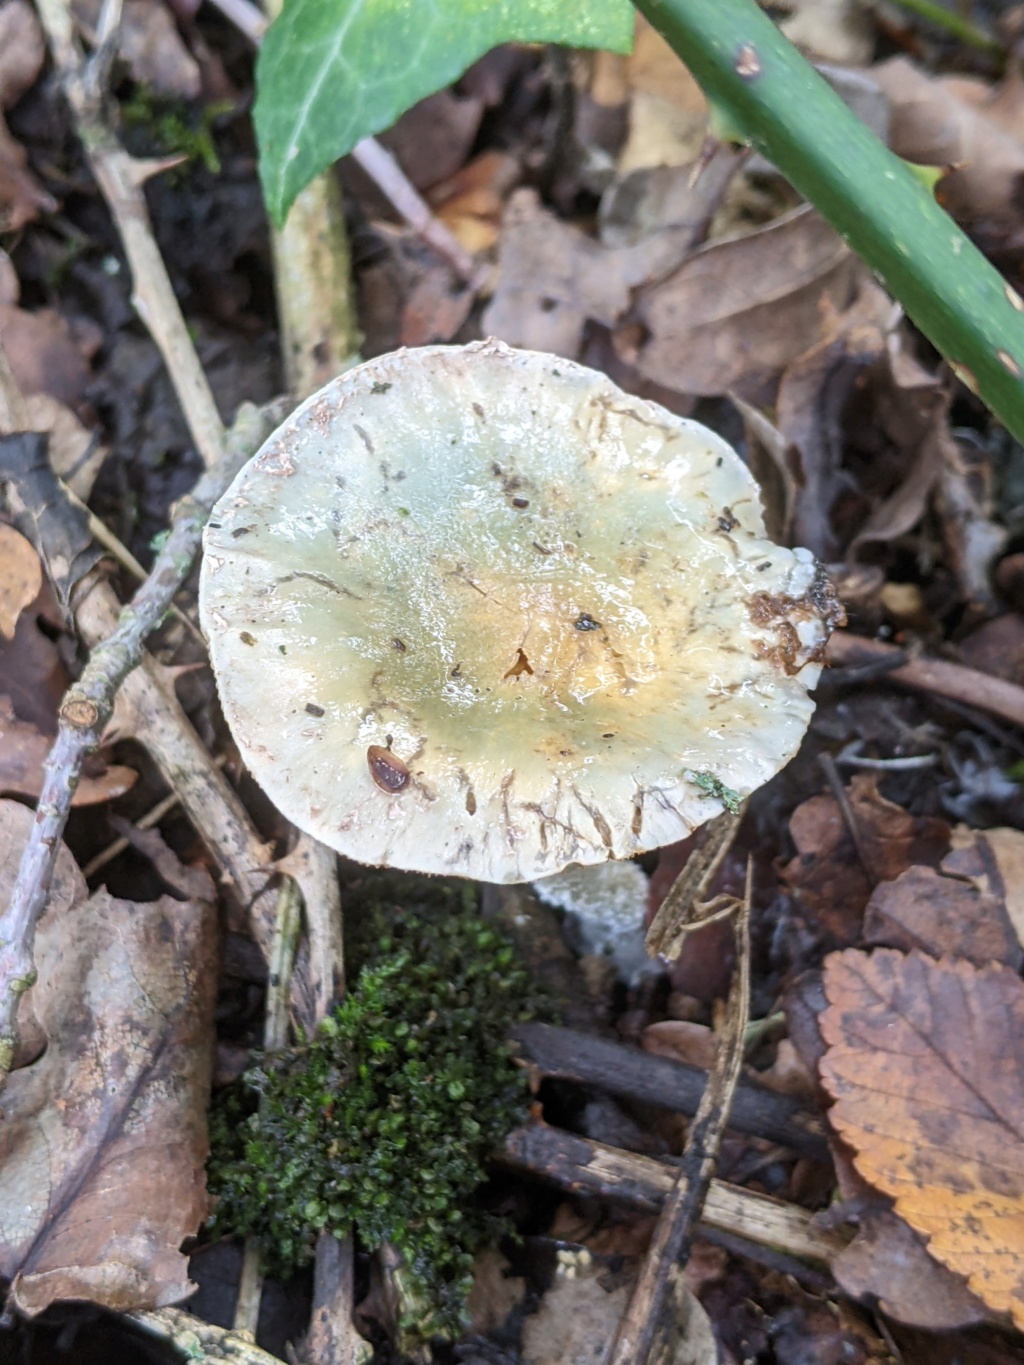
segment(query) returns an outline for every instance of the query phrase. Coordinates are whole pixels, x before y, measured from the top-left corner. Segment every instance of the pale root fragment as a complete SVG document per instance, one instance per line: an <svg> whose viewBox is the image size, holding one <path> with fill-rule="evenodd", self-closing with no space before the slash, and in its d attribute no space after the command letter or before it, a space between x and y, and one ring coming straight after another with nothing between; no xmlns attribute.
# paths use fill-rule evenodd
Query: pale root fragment
<svg viewBox="0 0 1024 1365"><path fill-rule="evenodd" d="M680 839L723 808L708 775L744 797L793 756L809 721L824 643L838 613L829 583L807 551L783 549L765 539L757 487L735 452L715 433L617 389L605 376L564 360L487 341L462 348L434 347L385 355L341 376L307 401L246 466L216 509L206 535L200 606L226 717L253 775L289 819L335 849L362 862L504 882L532 880L578 864L621 858Z"/></svg>

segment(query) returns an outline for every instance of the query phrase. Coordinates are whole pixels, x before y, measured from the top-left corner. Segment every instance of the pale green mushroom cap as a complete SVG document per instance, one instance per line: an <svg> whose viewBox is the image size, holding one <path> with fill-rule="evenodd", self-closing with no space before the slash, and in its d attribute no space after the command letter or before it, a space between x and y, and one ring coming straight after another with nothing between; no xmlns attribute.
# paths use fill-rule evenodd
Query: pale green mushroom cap
<svg viewBox="0 0 1024 1365"><path fill-rule="evenodd" d="M776 773L794 753L809 722L823 648L838 612L826 579L807 551L783 549L765 539L757 487L732 448L706 428L620 391L603 375L566 361L489 341L462 348L434 347L385 355L341 376L307 401L244 468L216 509L206 532L200 603L225 716L253 776L291 822L359 862L505 883L537 879L567 866L623 858L679 839L723 809L713 780L743 797ZM398 791L384 789L371 773L370 746L402 781Z"/></svg>

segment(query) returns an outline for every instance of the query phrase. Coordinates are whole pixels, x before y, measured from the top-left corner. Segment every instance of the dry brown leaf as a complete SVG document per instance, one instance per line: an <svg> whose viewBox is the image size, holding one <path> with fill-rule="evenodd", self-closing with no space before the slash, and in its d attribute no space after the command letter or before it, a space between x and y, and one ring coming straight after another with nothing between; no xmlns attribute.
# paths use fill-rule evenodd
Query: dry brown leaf
<svg viewBox="0 0 1024 1365"><path fill-rule="evenodd" d="M956 218L973 223L984 220L1016 222L1020 182L1024 172L1024 142L1004 131L1009 116L1005 104L996 107L994 118L986 117L986 102L996 94L977 82L968 83L958 78L931 77L901 56L872 66L869 71L890 104L890 145L897 154L915 163L954 168L941 181L937 191L940 201Z"/></svg>
<svg viewBox="0 0 1024 1365"><path fill-rule="evenodd" d="M42 733L29 722L21 720L14 715L9 697L0 694L0 795L17 795L34 799L40 795L44 777L44 766L54 737ZM138 775L133 769L120 765L107 766L97 756L88 760L72 800L72 807L82 807L112 800L132 789Z"/></svg>
<svg viewBox="0 0 1024 1365"><path fill-rule="evenodd" d="M627 61L626 80L629 90L627 139L619 155L617 168L620 176L646 167L687 165L696 158L707 135L708 121L706 100L698 83L668 44L644 19L638 17L632 53Z"/></svg>
<svg viewBox="0 0 1024 1365"><path fill-rule="evenodd" d="M108 450L90 432L70 408L48 393L32 393L25 397L27 421L24 429L48 435L47 455L53 470L80 500L87 500Z"/></svg>
<svg viewBox="0 0 1024 1365"><path fill-rule="evenodd" d="M37 80L45 59L45 44L40 24L33 8L26 0L5 0L0 5L0 109L10 109L22 98Z"/></svg>
<svg viewBox="0 0 1024 1365"><path fill-rule="evenodd" d="M779 25L789 40L802 49L812 60L835 63L844 66L855 66L869 62L874 49L875 35L874 20L863 0L786 0L785 6L790 15Z"/></svg>
<svg viewBox="0 0 1024 1365"><path fill-rule="evenodd" d="M981 893L997 897L1004 906L1019 943L1024 947L1024 833L1016 829L1000 827L982 831L959 825L954 828L951 835L952 851L942 863L943 871L970 880Z"/></svg>
<svg viewBox="0 0 1024 1365"><path fill-rule="evenodd" d="M484 331L514 345L574 358L578 352L585 323L589 317L610 326L625 310L630 299L627 283L614 268L615 257L578 229L565 223L542 207L536 191L524 189L512 194L503 218L499 276L495 293L483 316Z"/></svg>
<svg viewBox="0 0 1024 1365"><path fill-rule="evenodd" d="M1008 534L997 507L995 471L989 453L969 439L956 440L944 424L939 437L940 473L934 501L947 556L947 563L957 580L962 597L977 619L998 610L993 590L992 563L1007 544Z"/></svg>
<svg viewBox="0 0 1024 1365"><path fill-rule="evenodd" d="M906 1325L923 1327L932 1332L952 1330L979 1322L986 1316L985 1307L958 1277L928 1254L923 1239L879 1199L857 1211L858 1232L851 1243L834 1258L830 1267L838 1285L852 1298L878 1305L887 1316Z"/></svg>
<svg viewBox="0 0 1024 1365"><path fill-rule="evenodd" d="M491 150L482 153L434 188L428 197L437 217L471 254L491 249L497 241L501 217L506 199L522 174L517 159L506 153Z"/></svg>
<svg viewBox="0 0 1024 1365"><path fill-rule="evenodd" d="M11 109L35 83L45 59L45 46L39 22L31 5L25 0L8 0L0 5L0 232L16 232L44 212L53 212L57 206L56 202L29 171L26 151L9 132L2 110Z"/></svg>
<svg viewBox="0 0 1024 1365"><path fill-rule="evenodd" d="M412 107L379 139L394 155L413 184L423 192L456 174L466 161L478 132L485 108L485 101L480 96L458 94L447 88L425 98Z"/></svg>
<svg viewBox="0 0 1024 1365"><path fill-rule="evenodd" d="M715 1034L708 1026L689 1021L669 1019L650 1024L642 1031L641 1042L644 1051L656 1056L686 1063L710 1071L714 1067L718 1052L718 1041Z"/></svg>
<svg viewBox="0 0 1024 1365"><path fill-rule="evenodd" d="M10 133L5 120L0 112L0 232L15 233L42 213L54 212L58 204L29 171L27 153Z"/></svg>
<svg viewBox="0 0 1024 1365"><path fill-rule="evenodd" d="M484 330L510 344L576 358L585 324L589 319L612 327L627 310L635 287L676 267L692 245L692 224L668 228L626 248L608 248L543 208L535 190L521 189L511 195L503 218L499 276L495 293L483 317Z"/></svg>
<svg viewBox="0 0 1024 1365"><path fill-rule="evenodd" d="M679 392L710 396L735 391L751 401L774 397L773 384L787 365L829 335L830 321L852 302L860 269L842 239L806 205L755 231L716 240L691 255L671 276L639 292L635 311L649 333L636 358L637 369L646 377Z"/></svg>
<svg viewBox="0 0 1024 1365"><path fill-rule="evenodd" d="M181 1241L197 1232L205 1214L206 1102L210 1076L216 925L210 903L167 898L144 904L120 901L101 891L87 901L51 900L37 932L35 951L38 980L22 1001L48 1039L39 1059L10 1074L4 1094L4 1122L0 1130L0 1275L11 1278L10 1306L31 1317L59 1299L85 1299L119 1311L178 1302L191 1291ZM0 805L0 896L7 897L32 812L10 801Z"/></svg>
<svg viewBox="0 0 1024 1365"><path fill-rule="evenodd" d="M23 609L35 600L42 586L42 570L38 556L29 541L11 526L0 523L0 635L7 640L13 640L18 619Z"/></svg>
<svg viewBox="0 0 1024 1365"><path fill-rule="evenodd" d="M442 261L436 261L426 268L407 293L401 312L399 340L401 346L416 346L451 341L468 316L475 299L475 290L470 286L460 286L453 278L450 268Z"/></svg>
<svg viewBox="0 0 1024 1365"><path fill-rule="evenodd" d="M891 300L873 281L864 280L851 307L833 319L829 334L791 363L781 376L776 403L778 431L786 452L785 463L793 483L791 527L796 543L807 546L819 557L829 562L838 558L839 542L831 521L832 508L848 477L842 471L845 403L868 368L884 354L895 313Z"/></svg>
<svg viewBox="0 0 1024 1365"><path fill-rule="evenodd" d="M869 865L862 863L836 800L832 796L818 795L799 805L791 817L790 832L798 854L782 871L807 919L816 921L841 944L853 943L861 932L861 918L876 882L893 880L913 864L937 865L949 847L949 825L934 817L915 817L878 794L876 775L861 772L852 778L847 791L850 809L856 822L861 849Z"/></svg>
<svg viewBox="0 0 1024 1365"><path fill-rule="evenodd" d="M72 679L62 660L58 645L50 634L60 627L60 615L49 587L45 585L36 603L20 615L13 638L10 642L0 641L0 694L8 697L18 718L44 731L54 732L60 703ZM50 633L41 629L41 622L45 623Z"/></svg>
<svg viewBox="0 0 1024 1365"><path fill-rule="evenodd" d="M44 778L44 765L54 737L41 732L31 723L15 716L9 697L0 693L0 795L18 795L33 799L39 796ZM119 765L108 766L96 755L87 760L81 779L72 799L73 807L86 806L115 799L130 790L139 776L132 768Z"/></svg>
<svg viewBox="0 0 1024 1365"><path fill-rule="evenodd" d="M826 959L823 982L829 1005L820 1022L828 1049L820 1067L823 1084L836 1101L829 1114L833 1127L854 1151L856 1168L872 1187L892 1197L900 1216L926 1238L931 1255L960 1275L991 1310L1011 1313L1018 1328L1024 1327L1024 985L1014 973L1000 966L978 968L965 961L937 963L922 954L880 950L870 955L849 949Z"/></svg>
<svg viewBox="0 0 1024 1365"><path fill-rule="evenodd" d="M90 378L89 365L66 320L52 309L43 309L33 313L18 307L0 305L0 336L16 381L23 391L30 394L46 392L71 408L81 401ZM2 202L2 140L0 140L0 206Z"/></svg>
<svg viewBox="0 0 1024 1365"><path fill-rule="evenodd" d="M196 100L201 92L201 75L199 65L184 43L170 11L162 0L125 0L118 32L118 48L134 79L163 95L186 100ZM76 17L89 29L94 30L99 16L100 0L75 0L73 8Z"/></svg>
<svg viewBox="0 0 1024 1365"><path fill-rule="evenodd" d="M946 955L962 957L980 966L994 961L1018 970L1024 958L1001 897L981 892L975 885L925 866L915 866L875 889L864 916L864 939L867 944L909 950L916 947L936 958ZM949 865L948 857L943 863L944 871Z"/></svg>

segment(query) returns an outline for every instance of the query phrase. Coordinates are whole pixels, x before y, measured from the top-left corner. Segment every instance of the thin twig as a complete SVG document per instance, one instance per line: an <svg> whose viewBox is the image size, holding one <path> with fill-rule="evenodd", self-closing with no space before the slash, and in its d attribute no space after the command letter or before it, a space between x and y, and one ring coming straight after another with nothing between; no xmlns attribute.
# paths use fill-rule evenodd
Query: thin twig
<svg viewBox="0 0 1024 1365"><path fill-rule="evenodd" d="M608 1356L608 1365L646 1365L648 1359L668 1360L672 1358L665 1346L674 1334L667 1312L673 1286L679 1280L708 1194L721 1142L727 1124L730 1105L742 1066L750 993L750 956L749 923L753 863L748 860L744 900L735 902L734 926L736 963L728 1004L726 1022L719 1041L716 1063L689 1131L677 1180L662 1209L655 1232Z"/></svg>
<svg viewBox="0 0 1024 1365"><path fill-rule="evenodd" d="M263 1043L264 1051L271 1053L282 1051L289 1042L289 1012L290 988L301 924L301 900L295 880L286 876L282 881L278 894L274 937L268 962L268 974ZM257 1330L263 1283L260 1237L251 1236L246 1239L238 1293L233 1321L233 1331L255 1339Z"/></svg>
<svg viewBox="0 0 1024 1365"><path fill-rule="evenodd" d="M132 1313L127 1316L141 1331L164 1342L174 1350L183 1362L231 1362L235 1365L281 1365L280 1359L230 1330L204 1321L184 1309L171 1307Z"/></svg>
<svg viewBox="0 0 1024 1365"><path fill-rule="evenodd" d="M64 95L72 109L90 168L108 204L124 246L132 277L134 306L160 349L200 456L208 469L216 465L222 452L224 429L209 385L197 356L152 231L141 185L154 168L129 156L110 132L102 116L102 92L87 75L85 59L74 33L69 4L64 0L36 0Z"/></svg>
<svg viewBox="0 0 1024 1365"><path fill-rule="evenodd" d="M675 1186L677 1167L669 1162L623 1150L539 1122L515 1129L491 1158L497 1164L552 1183L575 1196L584 1196L648 1214L659 1211ZM796 1205L714 1179L699 1220L703 1226L741 1236L752 1244L779 1248L796 1259L830 1267L833 1258L849 1245L854 1232L817 1226L812 1212Z"/></svg>
<svg viewBox="0 0 1024 1365"><path fill-rule="evenodd" d="M355 145L351 153L352 157L370 177L403 219L452 269L465 284L475 288L481 284L481 269L450 230L436 218L427 203L411 183L394 156L374 138L368 136Z"/></svg>
<svg viewBox="0 0 1024 1365"><path fill-rule="evenodd" d="M47 758L36 818L24 848L10 902L0 915L0 1085L7 1075L16 1039L15 1021L19 997L34 979L32 952L36 924L47 903L64 829L86 757L98 748L122 683L141 661L146 639L158 626L193 563L209 513L252 451L249 440L234 440L220 466L205 473L193 491L179 502L166 540L147 579L129 606L123 609L116 631L93 651L79 679L67 691L60 710L58 732ZM251 428L251 409L242 424L247 434Z"/></svg>
<svg viewBox="0 0 1024 1365"><path fill-rule="evenodd" d="M818 755L819 764L826 778L831 794L837 805L859 861L870 882L874 885L880 880L871 859L871 852L866 843L860 826L832 755L826 751Z"/></svg>
<svg viewBox="0 0 1024 1365"><path fill-rule="evenodd" d="M883 681L952 700L990 713L1024 729L1024 688L1017 685L967 667L921 655L908 658L885 672ZM902 652L898 646L837 631L830 638L827 656L830 664L856 667L867 664L881 664L900 659Z"/></svg>
<svg viewBox="0 0 1024 1365"><path fill-rule="evenodd" d="M89 880L123 852L131 846L131 840L122 836L114 840L80 868L84 879ZM138 830L147 830L156 826L167 814L181 804L177 792L173 792L153 806L134 822L134 828ZM226 760L225 755L220 755L214 760L217 766L223 766Z"/></svg>
<svg viewBox="0 0 1024 1365"><path fill-rule="evenodd" d="M650 956L660 955L672 960L678 957L686 935L697 926L695 916L700 905L704 902L713 879L736 838L743 814L725 811L697 830L695 847L657 910L645 937L645 949Z"/></svg>
<svg viewBox="0 0 1024 1365"><path fill-rule="evenodd" d="M212 762L177 700L169 672L145 654L142 665L129 675L116 700L115 725L119 732L135 736L150 752L170 786L176 791L191 822L205 840L223 881L237 904L247 907L254 934L266 955L271 937L270 911L267 894L269 854L232 787ZM95 577L91 588L84 590L75 606L75 623L87 647L98 646L116 628L122 606L107 581ZM25 430L29 427L27 407L0 342L0 435ZM250 436L254 449L275 424L269 412Z"/></svg>

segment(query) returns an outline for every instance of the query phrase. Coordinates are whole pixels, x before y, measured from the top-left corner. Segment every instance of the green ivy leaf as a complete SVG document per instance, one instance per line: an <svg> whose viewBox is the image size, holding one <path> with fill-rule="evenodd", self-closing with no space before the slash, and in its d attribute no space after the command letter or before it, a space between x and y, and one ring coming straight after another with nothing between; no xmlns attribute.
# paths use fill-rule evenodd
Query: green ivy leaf
<svg viewBox="0 0 1024 1365"><path fill-rule="evenodd" d="M266 203L274 222L280 227L295 197L316 175L366 137L387 128L409 107L457 79L472 63L494 47L507 42L553 43L626 52L630 48L634 11L630 0L287 0L282 13L267 32L258 60L255 123L260 150L260 171Z"/></svg>

